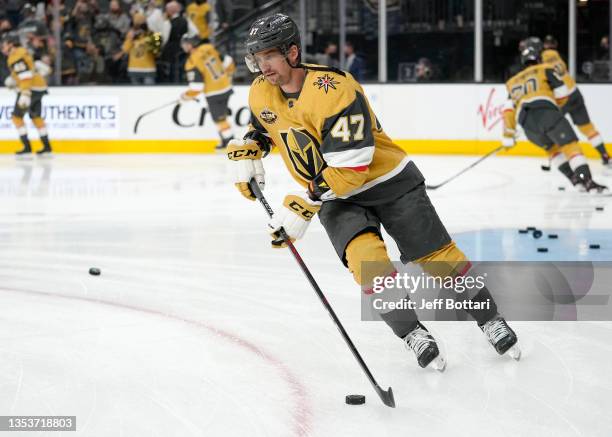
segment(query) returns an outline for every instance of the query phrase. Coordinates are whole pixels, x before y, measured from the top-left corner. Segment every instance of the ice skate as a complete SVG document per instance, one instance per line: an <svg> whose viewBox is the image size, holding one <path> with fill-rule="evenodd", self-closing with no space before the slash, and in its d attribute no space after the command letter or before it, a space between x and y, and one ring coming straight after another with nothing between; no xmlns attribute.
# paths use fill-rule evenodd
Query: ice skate
<svg viewBox="0 0 612 437"><path fill-rule="evenodd" d="M406 346L409 350L413 351L420 367L425 368L431 364L432 368L441 372L446 368L446 361L440 354L436 341L423 325L419 323L419 325L404 338Z"/></svg>

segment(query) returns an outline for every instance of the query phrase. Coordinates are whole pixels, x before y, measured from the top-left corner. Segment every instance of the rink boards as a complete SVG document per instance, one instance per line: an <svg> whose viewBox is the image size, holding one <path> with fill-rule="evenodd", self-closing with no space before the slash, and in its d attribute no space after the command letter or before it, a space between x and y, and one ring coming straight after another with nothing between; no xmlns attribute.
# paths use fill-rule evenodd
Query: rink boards
<svg viewBox="0 0 612 437"><path fill-rule="evenodd" d="M57 152L70 153L212 153L218 141L215 126L204 101L172 104L186 87L178 86L137 87L127 86L82 86L52 88L44 100L44 110L50 134ZM363 87L384 129L393 139L410 153L441 154L478 154L485 153L498 145L502 127L502 109L506 96L505 87L499 84L429 85L389 85L371 84ZM592 119L605 139L612 138L612 120L606 116L605 102L612 101L612 85L580 85ZM11 119L16 94L0 88L0 153L12 153L20 147ZM230 102L231 121L240 137L246 129L250 116L247 86L236 86ZM521 141L509 154L518 155L542 155L542 151L525 141ZM136 133L133 128L140 115L166 104L166 106L141 118ZM38 137L28 118L29 131L32 138ZM586 147L587 154L595 158L596 152Z"/></svg>

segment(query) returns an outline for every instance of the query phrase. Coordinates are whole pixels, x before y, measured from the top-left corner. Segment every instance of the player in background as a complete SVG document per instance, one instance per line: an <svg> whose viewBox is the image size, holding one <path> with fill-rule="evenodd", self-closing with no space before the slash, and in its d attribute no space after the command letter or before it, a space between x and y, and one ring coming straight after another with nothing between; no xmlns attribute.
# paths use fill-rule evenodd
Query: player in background
<svg viewBox="0 0 612 437"><path fill-rule="evenodd" d="M182 49L189 55L185 65L186 76L190 87L181 96L182 101L196 100L202 92L206 98L210 113L216 125L221 141L216 147L217 150L225 149L229 141L234 138L232 128L228 120L228 105L229 97L233 92L230 78L223 66L223 62L216 48L207 39L203 40L186 34L181 39Z"/></svg>
<svg viewBox="0 0 612 437"><path fill-rule="evenodd" d="M528 38L527 44L543 50L541 52L541 62L552 65L555 71L565 84L569 92L568 98L561 108L563 113L569 113L573 123L577 126L581 133L586 136L591 144L599 153L604 165L608 165L609 161L609 157L602 137L591 121L587 110L583 96L577 86L575 81L569 73L567 66L557 50L558 46L557 40L552 35L547 35L544 40L543 45L537 37Z"/></svg>
<svg viewBox="0 0 612 437"><path fill-rule="evenodd" d="M21 46L18 34L11 32L3 37L1 44L2 53L7 57L7 64L11 74L10 78L4 83L10 86L14 86L17 92L17 96L12 118L13 123L17 130L23 146L22 150L16 152L16 156L27 157L31 156L32 150L23 116L28 113L39 134L40 139L44 148L35 153L40 156L50 154L52 150L45 122L42 116L42 100L47 91L47 84L44 78L37 70L32 58L26 49Z"/></svg>
<svg viewBox="0 0 612 437"><path fill-rule="evenodd" d="M262 158L274 147L278 149L289 172L305 190L288 194L269 224L274 249L285 246L278 232L282 227L293 240L303 236L313 216L317 213L340 260L349 270L366 295L372 295L374 277L396 275L381 233L381 224L399 246L402 263L416 262L430 275L444 277L470 276L471 263L451 239L425 192L424 178L412 160L384 132L377 120L359 83L348 73L330 67L301 64L300 30L292 19L282 14L274 14L257 20L251 27L247 41L247 64L252 72L261 72L250 88L249 105L252 115L250 128L243 140L230 141L227 152L237 169L235 183L242 195L251 200L255 198L248 183L253 178L263 187L265 180ZM435 340L411 308L383 313L381 317L414 354L420 367L425 367L433 362L432 367L442 371L445 364ZM469 311L498 353L510 352L517 359L519 355L516 335L500 315L488 289L484 287L457 298L474 303L491 302L490 308ZM374 269L364 268L364 262L376 262Z"/></svg>
<svg viewBox="0 0 612 437"><path fill-rule="evenodd" d="M507 81L508 99L504 107L503 116L504 120L503 145L509 148L514 146L517 122L522 126L528 139L548 152L552 162L575 186L579 186L587 191L602 192L608 188L593 181L590 169L576 135L570 124L560 109L567 101L570 91L552 64L542 64L537 47L528 43L521 53L521 63L525 68Z"/></svg>
<svg viewBox="0 0 612 437"><path fill-rule="evenodd" d="M210 31L211 7L207 0L195 0L187 6L186 11L188 17L198 30L198 35L202 40L210 38Z"/></svg>

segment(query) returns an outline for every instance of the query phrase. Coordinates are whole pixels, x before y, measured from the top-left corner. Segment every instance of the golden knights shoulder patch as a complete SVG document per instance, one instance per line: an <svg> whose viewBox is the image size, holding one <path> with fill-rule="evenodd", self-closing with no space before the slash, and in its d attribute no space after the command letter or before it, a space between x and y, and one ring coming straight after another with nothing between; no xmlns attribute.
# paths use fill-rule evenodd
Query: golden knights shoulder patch
<svg viewBox="0 0 612 437"><path fill-rule="evenodd" d="M334 78L334 76L330 76L327 72L326 74L322 76L318 76L316 81L312 83L314 86L318 86L318 89L324 89L325 93L327 94L330 88L336 90L334 89L338 89L334 86L340 84Z"/></svg>

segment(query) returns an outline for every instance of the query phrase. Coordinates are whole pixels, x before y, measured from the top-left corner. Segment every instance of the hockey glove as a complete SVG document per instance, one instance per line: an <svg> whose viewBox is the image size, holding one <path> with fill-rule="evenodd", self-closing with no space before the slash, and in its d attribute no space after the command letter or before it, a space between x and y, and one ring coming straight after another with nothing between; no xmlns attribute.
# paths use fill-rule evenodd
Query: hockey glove
<svg viewBox="0 0 612 437"><path fill-rule="evenodd" d="M260 189L263 191L265 187L265 173L261 159L263 152L256 142L249 140L234 140L229 141L226 151L228 158L235 163L235 185L241 194L249 200L255 200L256 198L249 186L249 182L254 178L258 184Z"/></svg>
<svg viewBox="0 0 612 437"><path fill-rule="evenodd" d="M307 193L301 192L296 192L287 195L284 200L283 206L277 214L276 212L268 224L273 240L271 244L273 248L279 248L288 247L280 235L279 230L283 228L292 242L302 237L305 233L312 218L319 210L322 204L322 201L312 200Z"/></svg>
<svg viewBox="0 0 612 437"><path fill-rule="evenodd" d="M31 103L31 94L29 90L24 90L20 92L17 102L17 106L20 108L25 109L29 108Z"/></svg>
<svg viewBox="0 0 612 437"><path fill-rule="evenodd" d="M10 76L7 76L4 82L5 87L10 90L12 90L16 89L17 85L15 80Z"/></svg>

